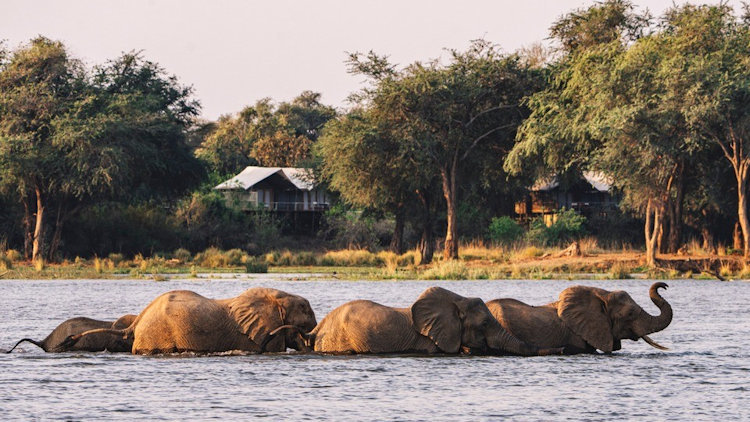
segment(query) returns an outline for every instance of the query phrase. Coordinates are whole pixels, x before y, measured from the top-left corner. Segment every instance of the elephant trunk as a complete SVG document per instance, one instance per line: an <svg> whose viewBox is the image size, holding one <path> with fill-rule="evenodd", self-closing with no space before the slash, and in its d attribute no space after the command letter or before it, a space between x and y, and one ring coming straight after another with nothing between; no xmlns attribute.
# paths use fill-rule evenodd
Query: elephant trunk
<svg viewBox="0 0 750 422"><path fill-rule="evenodd" d="M54 352L61 352L70 351L77 343L82 338L90 335L103 333L116 335L120 336L124 339L131 335L133 331L132 331L131 327L124 329L114 329L108 328L92 329L76 335L70 335L52 350Z"/></svg>
<svg viewBox="0 0 750 422"><path fill-rule="evenodd" d="M26 338L19 340L12 348L5 352L6 353L11 353L20 343L24 342L28 342L33 344L41 348L46 351L48 351L47 350L44 343L43 342L39 342L35 340L27 338Z"/></svg>
<svg viewBox="0 0 750 422"><path fill-rule="evenodd" d="M260 352L263 353L266 351L266 347L269 342L282 331L290 330L295 330L298 340L294 342L296 347L294 347L295 349L306 352L311 350L308 346L310 335L303 332L303 331L299 326L286 324L275 329L271 332L269 334L260 345Z"/></svg>
<svg viewBox="0 0 750 422"><path fill-rule="evenodd" d="M525 342L516 337L506 330L498 323L493 325L487 338L487 345L491 350L505 354L510 354L524 356L533 356L549 354L562 354L561 350L554 350L540 349L535 346Z"/></svg>
<svg viewBox="0 0 750 422"><path fill-rule="evenodd" d="M647 313L648 320L645 326L645 332L640 335L646 335L663 330L670 324L673 316L672 308L670 304L659 294L658 289L662 288L666 289L668 285L662 282L657 282L650 287L649 294L652 301L660 310L660 315L656 316L648 315Z"/></svg>

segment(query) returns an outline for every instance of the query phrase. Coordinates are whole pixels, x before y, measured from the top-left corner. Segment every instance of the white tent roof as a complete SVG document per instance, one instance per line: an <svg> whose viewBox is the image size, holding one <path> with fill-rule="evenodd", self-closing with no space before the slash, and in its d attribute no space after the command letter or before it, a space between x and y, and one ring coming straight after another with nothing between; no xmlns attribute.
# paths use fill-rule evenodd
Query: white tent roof
<svg viewBox="0 0 750 422"><path fill-rule="evenodd" d="M302 168L283 168L281 169L284 174L298 189L303 190L310 190L314 189L314 183L312 171L310 169Z"/></svg>
<svg viewBox="0 0 750 422"><path fill-rule="evenodd" d="M608 192L611 187L611 179L603 174L598 172L587 171L582 174L587 182L599 192Z"/></svg>
<svg viewBox="0 0 750 422"><path fill-rule="evenodd" d="M600 192L608 192L611 187L610 179L601 173L589 171L585 171L583 174L584 179L595 189ZM531 188L532 191L546 191L551 190L559 186L559 181L556 175L555 176L537 181Z"/></svg>
<svg viewBox="0 0 750 422"><path fill-rule="evenodd" d="M216 186L215 189L220 190L250 189L258 183L277 173L288 180L300 190L311 190L315 187L309 169L297 168L264 167L252 166L247 166L244 170L234 177Z"/></svg>

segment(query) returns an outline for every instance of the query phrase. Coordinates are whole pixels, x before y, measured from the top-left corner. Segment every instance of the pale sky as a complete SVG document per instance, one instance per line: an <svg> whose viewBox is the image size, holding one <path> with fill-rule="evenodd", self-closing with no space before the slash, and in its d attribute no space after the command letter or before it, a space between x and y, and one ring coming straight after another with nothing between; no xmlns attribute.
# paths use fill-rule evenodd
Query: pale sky
<svg viewBox="0 0 750 422"><path fill-rule="evenodd" d="M366 52L370 50L390 56L392 62L404 65L415 61L440 57L446 48L466 49L472 39L483 38L499 45L507 52L544 40L553 21L573 9L592 5L594 1L574 0L489 0L433 1L383 0L373 1L297 0L234 1L226 0L134 0L122 1L100 0L3 0L0 6L0 38L5 40L8 47L14 48L38 35L65 42L72 55L91 65L100 64L130 50L142 50L146 58L159 64L186 85L192 85L202 105L204 118L215 119L221 114L234 113L262 98L269 97L278 102L290 100L306 89L322 93L322 103L346 108L345 97L361 87L361 79L348 74L344 62L347 52ZM673 4L673 0L643 0L634 2L657 16ZM730 1L737 9L740 1Z"/></svg>

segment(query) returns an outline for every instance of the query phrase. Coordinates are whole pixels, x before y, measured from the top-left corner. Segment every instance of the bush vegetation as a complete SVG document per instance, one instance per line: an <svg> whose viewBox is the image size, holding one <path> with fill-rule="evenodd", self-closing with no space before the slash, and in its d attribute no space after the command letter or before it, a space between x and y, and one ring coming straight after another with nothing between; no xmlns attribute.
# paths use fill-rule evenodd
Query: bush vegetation
<svg viewBox="0 0 750 422"><path fill-rule="evenodd" d="M498 243L507 245L517 241L523 236L524 232L523 227L510 217L506 216L496 217L492 219L488 231L488 235L491 240Z"/></svg>

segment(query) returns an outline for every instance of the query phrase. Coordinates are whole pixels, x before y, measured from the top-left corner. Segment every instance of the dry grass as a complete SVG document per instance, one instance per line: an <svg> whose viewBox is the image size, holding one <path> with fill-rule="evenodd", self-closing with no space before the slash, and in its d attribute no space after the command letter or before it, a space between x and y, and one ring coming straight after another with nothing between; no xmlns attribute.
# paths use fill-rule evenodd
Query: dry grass
<svg viewBox="0 0 750 422"><path fill-rule="evenodd" d="M422 272L419 276L420 279L435 280L464 280L469 278L469 271L465 263L458 260L449 260L436 263L436 264Z"/></svg>
<svg viewBox="0 0 750 422"><path fill-rule="evenodd" d="M510 260L513 261L527 259L531 259L542 256L545 252L544 249L539 248L535 246L529 246L518 250L514 250L511 254Z"/></svg>
<svg viewBox="0 0 750 422"><path fill-rule="evenodd" d="M470 242L462 244L459 248L459 258L464 261L481 260L486 260L494 262L502 262L506 261L508 255L504 247L500 245L486 246L482 240L475 240Z"/></svg>
<svg viewBox="0 0 750 422"><path fill-rule="evenodd" d="M347 250L332 251L326 252L319 260L318 265L329 266L379 266L383 264L383 261L375 254L366 250L359 250L345 249Z"/></svg>
<svg viewBox="0 0 750 422"><path fill-rule="evenodd" d="M601 254L604 251L599 247L597 238L592 237L581 238L578 242L582 254L587 255Z"/></svg>
<svg viewBox="0 0 750 422"><path fill-rule="evenodd" d="M740 279L747 280L745 279L750 279L750 266L746 263L744 263L742 268L738 274L737 275Z"/></svg>
<svg viewBox="0 0 750 422"><path fill-rule="evenodd" d="M103 271L103 263L101 259L97 257L95 257L94 262L94 268L97 274L101 274Z"/></svg>
<svg viewBox="0 0 750 422"><path fill-rule="evenodd" d="M719 274L724 277L728 277L732 275L732 270L731 266L729 262L724 262L723 264L722 262L719 272Z"/></svg>
<svg viewBox="0 0 750 422"><path fill-rule="evenodd" d="M5 252L5 256L11 263L21 261L23 257L22 254L18 251L14 249L9 249Z"/></svg>
<svg viewBox="0 0 750 422"><path fill-rule="evenodd" d="M12 261L5 256L1 255L0 256L0 271L5 271L9 270L13 268L13 261Z"/></svg>
<svg viewBox="0 0 750 422"><path fill-rule="evenodd" d="M686 244L686 249L688 254L692 256L705 256L710 255L710 251L704 249L701 242L697 239L693 238Z"/></svg>
<svg viewBox="0 0 750 422"><path fill-rule="evenodd" d="M609 276L612 279L631 279L631 268L624 263L620 262L617 262L612 265L610 269Z"/></svg>
<svg viewBox="0 0 750 422"><path fill-rule="evenodd" d="M717 255L720 256L726 256L727 254L727 247L724 245L723 244L719 244L717 247Z"/></svg>

